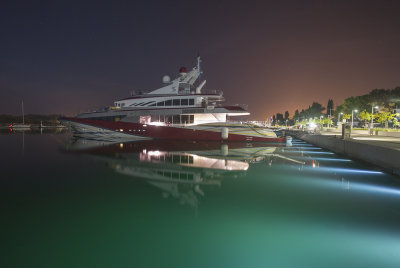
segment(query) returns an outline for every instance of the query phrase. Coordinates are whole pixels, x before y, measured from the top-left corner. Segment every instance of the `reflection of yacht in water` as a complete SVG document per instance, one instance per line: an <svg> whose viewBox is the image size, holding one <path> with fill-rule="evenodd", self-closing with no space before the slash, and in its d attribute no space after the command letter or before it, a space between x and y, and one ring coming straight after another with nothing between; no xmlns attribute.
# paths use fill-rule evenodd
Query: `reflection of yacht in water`
<svg viewBox="0 0 400 268"><path fill-rule="evenodd" d="M75 139L67 146L66 150L88 155L95 160L104 161L118 173L146 180L150 184L162 190L165 197L171 196L178 199L183 203L191 204L190 206L197 207L199 200L199 196L203 196L205 188L212 188L219 187L223 178L230 177L237 177L245 175L250 163L263 161L273 156L278 145L255 143L234 143L222 144L218 142L189 142L167 141L151 141L120 143L108 143L103 141L82 139Z"/></svg>
<svg viewBox="0 0 400 268"><path fill-rule="evenodd" d="M349 159L343 159L319 148L296 142L293 147L282 144L276 144L272 146L268 143L244 143L196 142L162 141L149 141L122 143L113 143L95 140L74 139L67 145L66 150L72 153L84 154L97 161L104 162L113 169L116 173L140 179L162 191L162 197L172 197L194 208L198 207L201 197L212 190L221 186L223 180L229 181L233 178L240 177L241 181L253 178L244 176L251 173L247 170L252 169L251 174L262 175L256 179L278 180L285 179L286 183L291 184L297 180L299 172L303 172L301 180L314 181L319 181L322 173L326 181L337 182L347 191L351 188L346 175L350 174L354 181L355 174L359 174L359 180L365 182L364 174L381 174L381 172L358 169L353 166ZM352 165L346 168L345 163Z"/></svg>

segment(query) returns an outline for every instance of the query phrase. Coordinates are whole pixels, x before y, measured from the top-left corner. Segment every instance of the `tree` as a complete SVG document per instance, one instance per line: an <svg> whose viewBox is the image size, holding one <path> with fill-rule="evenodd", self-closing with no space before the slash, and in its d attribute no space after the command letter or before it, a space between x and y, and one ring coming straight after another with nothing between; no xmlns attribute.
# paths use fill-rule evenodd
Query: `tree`
<svg viewBox="0 0 400 268"><path fill-rule="evenodd" d="M327 104L326 115L329 116L327 115L331 116L332 114L333 109L334 111L334 104L332 99L329 99Z"/></svg>
<svg viewBox="0 0 400 268"><path fill-rule="evenodd" d="M303 119L308 119L316 117L318 118L322 115L322 111L326 110L325 109L322 105L317 102L313 102L311 106L307 107L309 108L305 110L303 109L299 115L300 118Z"/></svg>
<svg viewBox="0 0 400 268"><path fill-rule="evenodd" d="M351 118L352 115L350 114L343 114L343 119L347 119L346 120Z"/></svg>
<svg viewBox="0 0 400 268"><path fill-rule="evenodd" d="M297 108L293 117L293 119L294 121L299 120L299 116L300 118L299 113L298 109Z"/></svg>
<svg viewBox="0 0 400 268"><path fill-rule="evenodd" d="M333 123L331 119L332 118L325 117L327 118L323 118L321 121L323 125L324 124L331 125Z"/></svg>
<svg viewBox="0 0 400 268"><path fill-rule="evenodd" d="M290 112L286 111L284 117L285 120L288 120L289 118L289 113Z"/></svg>
<svg viewBox="0 0 400 268"><path fill-rule="evenodd" d="M276 119L278 123L279 124L285 121L284 120L283 114L279 113L277 113L276 118Z"/></svg>
<svg viewBox="0 0 400 268"><path fill-rule="evenodd" d="M393 126L400 126L400 122L398 121L397 117L400 117L400 113L398 113L395 115L398 116L393 119Z"/></svg>
<svg viewBox="0 0 400 268"><path fill-rule="evenodd" d="M364 126L366 126L366 122L369 122L371 119L372 114L367 112L366 110L363 110L359 115L361 119L364 123Z"/></svg>
<svg viewBox="0 0 400 268"><path fill-rule="evenodd" d="M310 115L314 117L319 117L323 114L322 113L325 109L326 108L321 105L321 104L317 102L313 102L310 108Z"/></svg>
<svg viewBox="0 0 400 268"><path fill-rule="evenodd" d="M383 111L378 114L377 115L377 122L381 123L385 123L385 128L388 128L388 122L389 120L393 120L394 119L396 115L391 113L392 112L384 111Z"/></svg>

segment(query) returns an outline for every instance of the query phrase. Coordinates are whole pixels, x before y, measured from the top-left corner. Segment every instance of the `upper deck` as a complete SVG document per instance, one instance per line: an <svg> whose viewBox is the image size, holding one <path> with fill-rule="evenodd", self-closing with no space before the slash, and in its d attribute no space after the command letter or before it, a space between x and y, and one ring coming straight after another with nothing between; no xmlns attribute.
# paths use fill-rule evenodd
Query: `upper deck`
<svg viewBox="0 0 400 268"><path fill-rule="evenodd" d="M168 76L164 76L163 80L164 86L144 94L133 95L133 96L119 100L114 103L116 107L123 109L130 108L137 108L139 109L149 107L170 108L172 107L179 108L183 106L196 107L205 107L209 105L215 106L217 102L225 101L221 91L206 92L202 93L202 89L206 83L206 80L202 81L196 88L195 83L202 73L200 69L200 57L197 60L197 65L189 72L187 72L185 67L182 67L177 77L172 82Z"/></svg>

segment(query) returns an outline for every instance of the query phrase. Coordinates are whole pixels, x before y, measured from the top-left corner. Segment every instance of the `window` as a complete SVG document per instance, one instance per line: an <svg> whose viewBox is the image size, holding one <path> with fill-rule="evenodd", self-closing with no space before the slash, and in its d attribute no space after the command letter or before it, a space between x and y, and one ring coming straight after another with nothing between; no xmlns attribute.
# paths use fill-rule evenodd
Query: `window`
<svg viewBox="0 0 400 268"><path fill-rule="evenodd" d="M172 162L175 163L180 163L180 156L178 155L173 155Z"/></svg>
<svg viewBox="0 0 400 268"><path fill-rule="evenodd" d="M188 99L181 99L181 105L183 106L187 106L188 104Z"/></svg>
<svg viewBox="0 0 400 268"><path fill-rule="evenodd" d="M152 102L148 102L140 104L140 106L145 106L150 103Z"/></svg>
<svg viewBox="0 0 400 268"><path fill-rule="evenodd" d="M174 99L173 101L173 105L176 106L180 106L180 99Z"/></svg>
<svg viewBox="0 0 400 268"><path fill-rule="evenodd" d="M158 106L164 106L165 104L165 103L163 100L162 102L158 102L157 105Z"/></svg>
<svg viewBox="0 0 400 268"><path fill-rule="evenodd" d="M189 105L194 105L194 99L189 99Z"/></svg>
<svg viewBox="0 0 400 268"><path fill-rule="evenodd" d="M194 115L190 115L189 118L190 116L189 120L189 124L190 122L191 124L194 123Z"/></svg>
<svg viewBox="0 0 400 268"><path fill-rule="evenodd" d="M165 106L171 106L172 104L172 100L169 100L165 101Z"/></svg>
<svg viewBox="0 0 400 268"><path fill-rule="evenodd" d="M160 120L159 115L151 115L151 122L159 122Z"/></svg>
<svg viewBox="0 0 400 268"><path fill-rule="evenodd" d="M130 106L138 106L144 103L142 102L138 103L135 103Z"/></svg>
<svg viewBox="0 0 400 268"><path fill-rule="evenodd" d="M184 124L188 124L189 122L189 115L181 115L181 123Z"/></svg>
<svg viewBox="0 0 400 268"><path fill-rule="evenodd" d="M180 122L180 115L173 115L173 123L175 124L179 124Z"/></svg>

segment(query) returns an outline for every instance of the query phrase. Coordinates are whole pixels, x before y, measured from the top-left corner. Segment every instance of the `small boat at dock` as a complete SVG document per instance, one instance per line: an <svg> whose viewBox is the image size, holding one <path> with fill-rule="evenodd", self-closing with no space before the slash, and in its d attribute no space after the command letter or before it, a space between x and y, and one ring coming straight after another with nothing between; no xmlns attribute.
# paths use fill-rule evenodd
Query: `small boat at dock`
<svg viewBox="0 0 400 268"><path fill-rule="evenodd" d="M22 118L22 124L17 124L19 123L15 124L13 123L9 125L10 129L17 130L22 130L20 131L29 130L31 129L31 125L29 124L25 124L24 115L24 108L23 101L21 102Z"/></svg>

